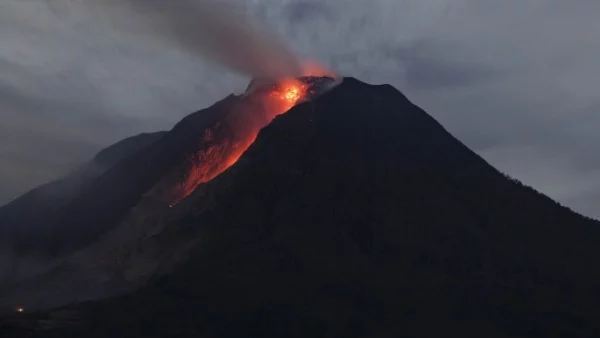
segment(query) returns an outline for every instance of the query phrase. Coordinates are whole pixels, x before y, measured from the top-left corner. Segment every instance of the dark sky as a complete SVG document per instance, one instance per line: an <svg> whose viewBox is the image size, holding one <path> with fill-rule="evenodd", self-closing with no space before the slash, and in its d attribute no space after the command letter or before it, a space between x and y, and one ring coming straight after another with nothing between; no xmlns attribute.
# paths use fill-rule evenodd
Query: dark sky
<svg viewBox="0 0 600 338"><path fill-rule="evenodd" d="M582 213L600 219L600 79L600 0L241 0L249 13L271 30L277 31L296 53L317 59L344 75L354 76L368 82L393 84L440 121L450 131L495 166ZM119 25L119 16L136 20L143 15L122 4L132 0L1 0L0 9L0 204L39 184L72 170L102 147L134 133L168 128L189 112L205 107L233 91L242 91L248 79L207 62L185 47L195 41L169 41L158 30ZM88 4L110 3L113 11L100 11ZM185 11L189 18L201 17L201 13ZM203 29L192 25L188 31Z"/></svg>

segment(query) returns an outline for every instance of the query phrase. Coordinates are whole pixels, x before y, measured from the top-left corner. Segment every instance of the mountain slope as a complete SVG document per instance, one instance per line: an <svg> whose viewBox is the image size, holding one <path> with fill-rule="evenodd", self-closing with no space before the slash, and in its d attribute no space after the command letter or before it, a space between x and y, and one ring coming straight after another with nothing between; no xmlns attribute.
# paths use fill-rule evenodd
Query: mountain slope
<svg viewBox="0 0 600 338"><path fill-rule="evenodd" d="M90 184L121 160L130 156L138 150L152 144L163 136L166 132L157 132L153 133L145 133L130 137L116 143L102 150L90 161L75 171L64 177L36 188L0 208L0 252L3 259L16 254L32 253L32 251L42 251L45 240L51 233L60 232L59 227L54 227L50 220L77 197ZM3 275L7 272L2 267L6 264L0 264L0 283L5 279ZM63 232L76 231L78 229L64 229Z"/></svg>
<svg viewBox="0 0 600 338"><path fill-rule="evenodd" d="M38 231L28 235L36 241L12 243L18 258L7 263L14 273L7 274L12 278L0 290L0 310L13 307L13 301L35 304L35 308L47 308L67 303L118 294L136 287L154 273L157 268L154 257L162 255L162 246L155 246L153 234L160 233L168 222L161 219L168 216L168 207L178 203L194 190L198 184L208 181L234 163L254 140L257 133L277 115L286 111L300 98L300 91L306 92L307 98L336 84L333 78L304 77L283 86L275 83L249 95L235 96L231 95L217 104L188 116L158 140L126 157L82 189L56 212L44 219L44 231ZM114 156L127 147L119 147L99 154L99 158ZM176 257L183 247L165 243L171 256ZM27 280L22 279L24 269L28 269ZM38 254L32 258L26 255L33 250ZM292 95L284 95L286 90L291 90Z"/></svg>
<svg viewBox="0 0 600 338"><path fill-rule="evenodd" d="M50 189L43 187L35 190L0 209L0 219L8 221L1 223L4 231L16 231L25 239L11 243L19 253L36 253L53 257L70 253L89 244L106 231L115 226L118 221L141 197L159 179L176 164L183 161L186 153L196 146L199 132L213 124L227 114L232 103L236 101L235 97L231 96L209 108L190 115L184 119L169 132L154 133L134 140L127 140L106 149L97 155L94 162L99 164L83 171L86 178L86 184L78 185L76 190L48 206L45 200L31 201L39 195L38 191L45 192ZM50 183L52 190L64 188L65 182ZM66 183L70 184L80 178L80 174L76 173ZM101 171L92 171L97 167L103 167ZM50 209L41 213L37 209ZM113 160L115 165L107 167Z"/></svg>
<svg viewBox="0 0 600 338"><path fill-rule="evenodd" d="M165 243L188 238L196 242L187 259L147 286L130 295L70 307L38 315L18 317L4 326L6 336L29 333L51 336L103 336L324 337L473 336L502 337L595 336L599 335L600 272L594 265L599 256L600 225L561 206L532 189L502 175L448 133L437 122L390 86L370 86L351 78L313 102L300 104L265 128L239 162L217 178L199 187L189 198L171 210L168 227L160 236Z"/></svg>
<svg viewBox="0 0 600 338"><path fill-rule="evenodd" d="M40 221L30 218L34 216L40 219L45 219L51 210L57 210L78 194L83 187L98 177L122 159L127 157L136 151L154 142L163 136L165 132L157 132L153 133L146 133L127 138L108 147L99 152L91 161L72 173L62 178L33 189L22 196L8 203L0 208L0 213L3 217L3 227L17 228L22 227L35 227Z"/></svg>

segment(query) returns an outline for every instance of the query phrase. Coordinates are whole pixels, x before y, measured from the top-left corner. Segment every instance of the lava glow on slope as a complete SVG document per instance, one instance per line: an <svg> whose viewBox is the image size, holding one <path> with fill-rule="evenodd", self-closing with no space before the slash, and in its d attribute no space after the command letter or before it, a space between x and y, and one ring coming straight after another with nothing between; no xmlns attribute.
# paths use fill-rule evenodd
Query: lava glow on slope
<svg viewBox="0 0 600 338"><path fill-rule="evenodd" d="M255 140L260 130L267 125L276 117L286 112L299 103L308 100L324 91L327 86L336 82L334 77L305 76L298 78L287 78L274 83L264 85L243 99L226 121L220 121L210 128L204 131L199 142L200 146L196 152L188 156L188 164L182 176L178 181L169 198L171 207L180 202L192 193L200 184L210 181L236 163L241 156ZM320 70L316 70L317 74L331 74L331 72L325 73ZM261 109L256 109L257 105Z"/></svg>

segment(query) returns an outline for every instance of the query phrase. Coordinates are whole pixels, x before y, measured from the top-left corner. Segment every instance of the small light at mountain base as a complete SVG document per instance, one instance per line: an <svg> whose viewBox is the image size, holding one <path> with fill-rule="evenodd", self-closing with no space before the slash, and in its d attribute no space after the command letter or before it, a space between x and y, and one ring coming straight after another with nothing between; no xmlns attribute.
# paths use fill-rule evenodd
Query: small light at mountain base
<svg viewBox="0 0 600 338"><path fill-rule="evenodd" d="M17 309L16 307L16 312L21 313L25 312L24 311L24 308L22 307L18 307Z"/></svg>

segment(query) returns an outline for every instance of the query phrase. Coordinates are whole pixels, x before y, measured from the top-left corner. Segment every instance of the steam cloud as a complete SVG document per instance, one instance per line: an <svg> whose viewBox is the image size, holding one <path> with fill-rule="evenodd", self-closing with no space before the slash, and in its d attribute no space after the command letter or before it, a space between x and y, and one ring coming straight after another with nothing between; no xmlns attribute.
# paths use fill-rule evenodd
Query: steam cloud
<svg viewBox="0 0 600 338"><path fill-rule="evenodd" d="M126 20L134 24L142 24L141 29L152 30L152 34L177 43L187 50L199 56L222 64L242 74L275 79L287 76L301 76L302 68L300 62L288 46L276 35L263 29L250 20L241 7L230 1L223 0L99 0L100 7L113 8L113 15L125 6L132 10ZM131 12L134 18L132 21Z"/></svg>

